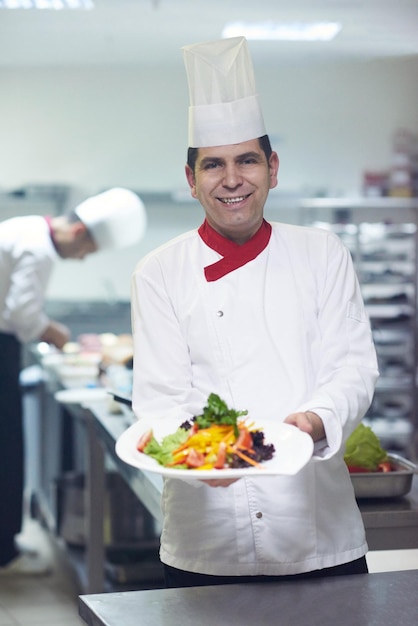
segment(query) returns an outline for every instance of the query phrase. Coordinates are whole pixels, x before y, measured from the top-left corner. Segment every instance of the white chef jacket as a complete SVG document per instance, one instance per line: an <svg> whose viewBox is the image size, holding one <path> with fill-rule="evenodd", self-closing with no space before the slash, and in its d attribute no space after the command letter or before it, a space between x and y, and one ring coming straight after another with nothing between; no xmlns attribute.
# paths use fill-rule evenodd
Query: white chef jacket
<svg viewBox="0 0 418 626"><path fill-rule="evenodd" d="M9 219L0 223L0 332L11 334L15 336L22 342L27 342L39 338L48 326L49 318L43 310L45 293L53 267L58 255L53 245L49 232L49 227L44 217L40 216L24 216Z"/></svg>
<svg viewBox="0 0 418 626"><path fill-rule="evenodd" d="M313 459L295 476L243 478L226 488L213 488L199 481L199 489L180 479L165 479L162 502L164 516L160 554L162 562L180 569L214 575L276 575L295 574L345 563L363 556L367 550L364 529L343 455L344 443L371 403L378 372L371 331L349 252L334 233L312 228L273 223L270 242L257 258L214 282L207 282L202 269L221 257L205 244L194 229L147 255L137 266L132 280L132 310L134 349L133 409L138 418L159 419L172 415L184 419L201 413L211 392L217 393L231 408L248 410L250 417L282 421L289 413L311 409L323 419L327 440L315 446Z"/></svg>

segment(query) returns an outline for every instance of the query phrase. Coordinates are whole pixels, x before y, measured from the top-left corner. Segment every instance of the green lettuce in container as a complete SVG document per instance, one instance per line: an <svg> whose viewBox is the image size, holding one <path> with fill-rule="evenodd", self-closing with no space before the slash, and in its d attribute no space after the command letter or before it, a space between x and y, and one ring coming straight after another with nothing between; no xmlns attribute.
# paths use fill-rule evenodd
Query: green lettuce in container
<svg viewBox="0 0 418 626"><path fill-rule="evenodd" d="M387 452L382 448L378 438L371 428L360 423L347 440L345 450L344 459L349 469L356 468L367 471L379 471L379 465L388 461Z"/></svg>

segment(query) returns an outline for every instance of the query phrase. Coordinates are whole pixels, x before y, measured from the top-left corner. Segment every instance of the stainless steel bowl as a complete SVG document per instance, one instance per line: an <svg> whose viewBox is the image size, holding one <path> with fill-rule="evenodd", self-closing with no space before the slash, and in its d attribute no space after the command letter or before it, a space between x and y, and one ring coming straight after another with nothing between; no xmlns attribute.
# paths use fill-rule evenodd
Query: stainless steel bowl
<svg viewBox="0 0 418 626"><path fill-rule="evenodd" d="M396 469L390 472L376 472L354 473L350 474L356 498L386 498L399 497L405 495L411 490L413 475L418 472L418 467L410 461L396 454L388 454L389 460Z"/></svg>

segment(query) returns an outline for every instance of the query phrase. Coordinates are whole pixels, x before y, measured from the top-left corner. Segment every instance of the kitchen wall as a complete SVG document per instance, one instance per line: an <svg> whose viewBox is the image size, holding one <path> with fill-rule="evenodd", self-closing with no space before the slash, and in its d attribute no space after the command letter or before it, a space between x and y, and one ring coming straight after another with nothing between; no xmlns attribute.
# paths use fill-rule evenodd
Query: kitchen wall
<svg viewBox="0 0 418 626"><path fill-rule="evenodd" d="M144 190L170 190L184 187L183 165L187 143L187 119L188 91L180 54L178 68L171 71L160 69L144 71L134 67L112 68L0 69L0 187L7 188L33 182L73 183L94 191L98 188L118 184ZM256 67L257 84L264 110L267 126L282 160L280 184L284 189L329 188L332 192L351 193L360 191L362 170L366 167L385 167L389 160L391 134L399 125L418 130L418 56L410 59L321 65L278 67L275 72Z"/></svg>
<svg viewBox="0 0 418 626"><path fill-rule="evenodd" d="M150 249L169 238L200 223L203 214L199 206L189 200L184 178L184 165L187 146L187 117L188 93L185 74L180 55L177 70L152 69L145 71L135 67L111 68L28 68L0 69L0 190L7 191L31 184L55 184L74 185L82 196L113 185L130 187L147 196L156 192L165 194L160 200L150 203L150 227L145 240L134 248L118 253L102 253L87 259L82 265L83 281L79 281L80 263L64 261L56 269L49 290L50 297L76 299L129 298L129 278L136 261ZM267 128L281 160L278 197L301 195L358 195L361 191L363 169L385 169L390 163L392 134L401 126L418 132L418 57L363 62L345 62L305 67L278 67L275 72L256 67L257 84L263 105ZM180 203L171 203L171 191L183 198Z"/></svg>

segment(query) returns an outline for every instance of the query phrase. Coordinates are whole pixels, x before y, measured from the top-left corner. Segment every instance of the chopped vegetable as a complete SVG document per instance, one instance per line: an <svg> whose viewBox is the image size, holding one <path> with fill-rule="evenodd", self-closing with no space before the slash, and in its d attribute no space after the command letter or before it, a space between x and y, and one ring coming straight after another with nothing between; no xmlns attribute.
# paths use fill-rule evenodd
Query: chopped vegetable
<svg viewBox="0 0 418 626"><path fill-rule="evenodd" d="M271 459L274 453L274 446L270 444L264 444L264 434L260 430L238 418L247 415L247 411L238 411L231 409L215 394L211 394L202 415L197 416L183 423L175 432L163 438L161 442L157 441L152 433L145 433L138 443L138 449L157 460L161 465L178 469L222 469L226 467L241 467L258 466L261 461ZM142 439L146 441L142 446Z"/></svg>
<svg viewBox="0 0 418 626"><path fill-rule="evenodd" d="M350 474L351 473L367 473L373 471L369 469L364 467L357 466L347 465Z"/></svg>
<svg viewBox="0 0 418 626"><path fill-rule="evenodd" d="M188 438L188 432L182 428L178 428L176 432L167 436L159 443L153 435L148 444L144 447L143 452L154 458L162 465L166 465L172 462L172 451L175 449Z"/></svg>
<svg viewBox="0 0 418 626"><path fill-rule="evenodd" d="M152 430L149 430L142 434L142 435L137 443L137 450L141 452L143 452L145 448L151 440L153 436L153 434Z"/></svg>
<svg viewBox="0 0 418 626"><path fill-rule="evenodd" d="M350 474L363 473L386 473L391 472L396 470L396 467L392 465L391 461L386 461L382 463L379 463L376 469L374 470L363 467L347 465Z"/></svg>
<svg viewBox="0 0 418 626"><path fill-rule="evenodd" d="M229 409L226 403L216 394L213 393L209 395L207 405L204 407L202 415L196 417L195 420L199 428L207 428L213 424L224 424L233 426L236 434L238 434L237 427L237 418L248 414L248 411L237 411L234 409Z"/></svg>
<svg viewBox="0 0 418 626"><path fill-rule="evenodd" d="M387 452L382 447L378 438L371 428L360 423L347 440L345 450L344 459L348 467L350 472L385 471L389 471L386 464L383 471L383 464L388 462ZM382 469L379 469L379 465L382 465Z"/></svg>
<svg viewBox="0 0 418 626"><path fill-rule="evenodd" d="M385 473L393 471L394 467L393 469L391 462L390 464L390 461L385 461L381 463L379 463L378 467L378 471L381 472Z"/></svg>

